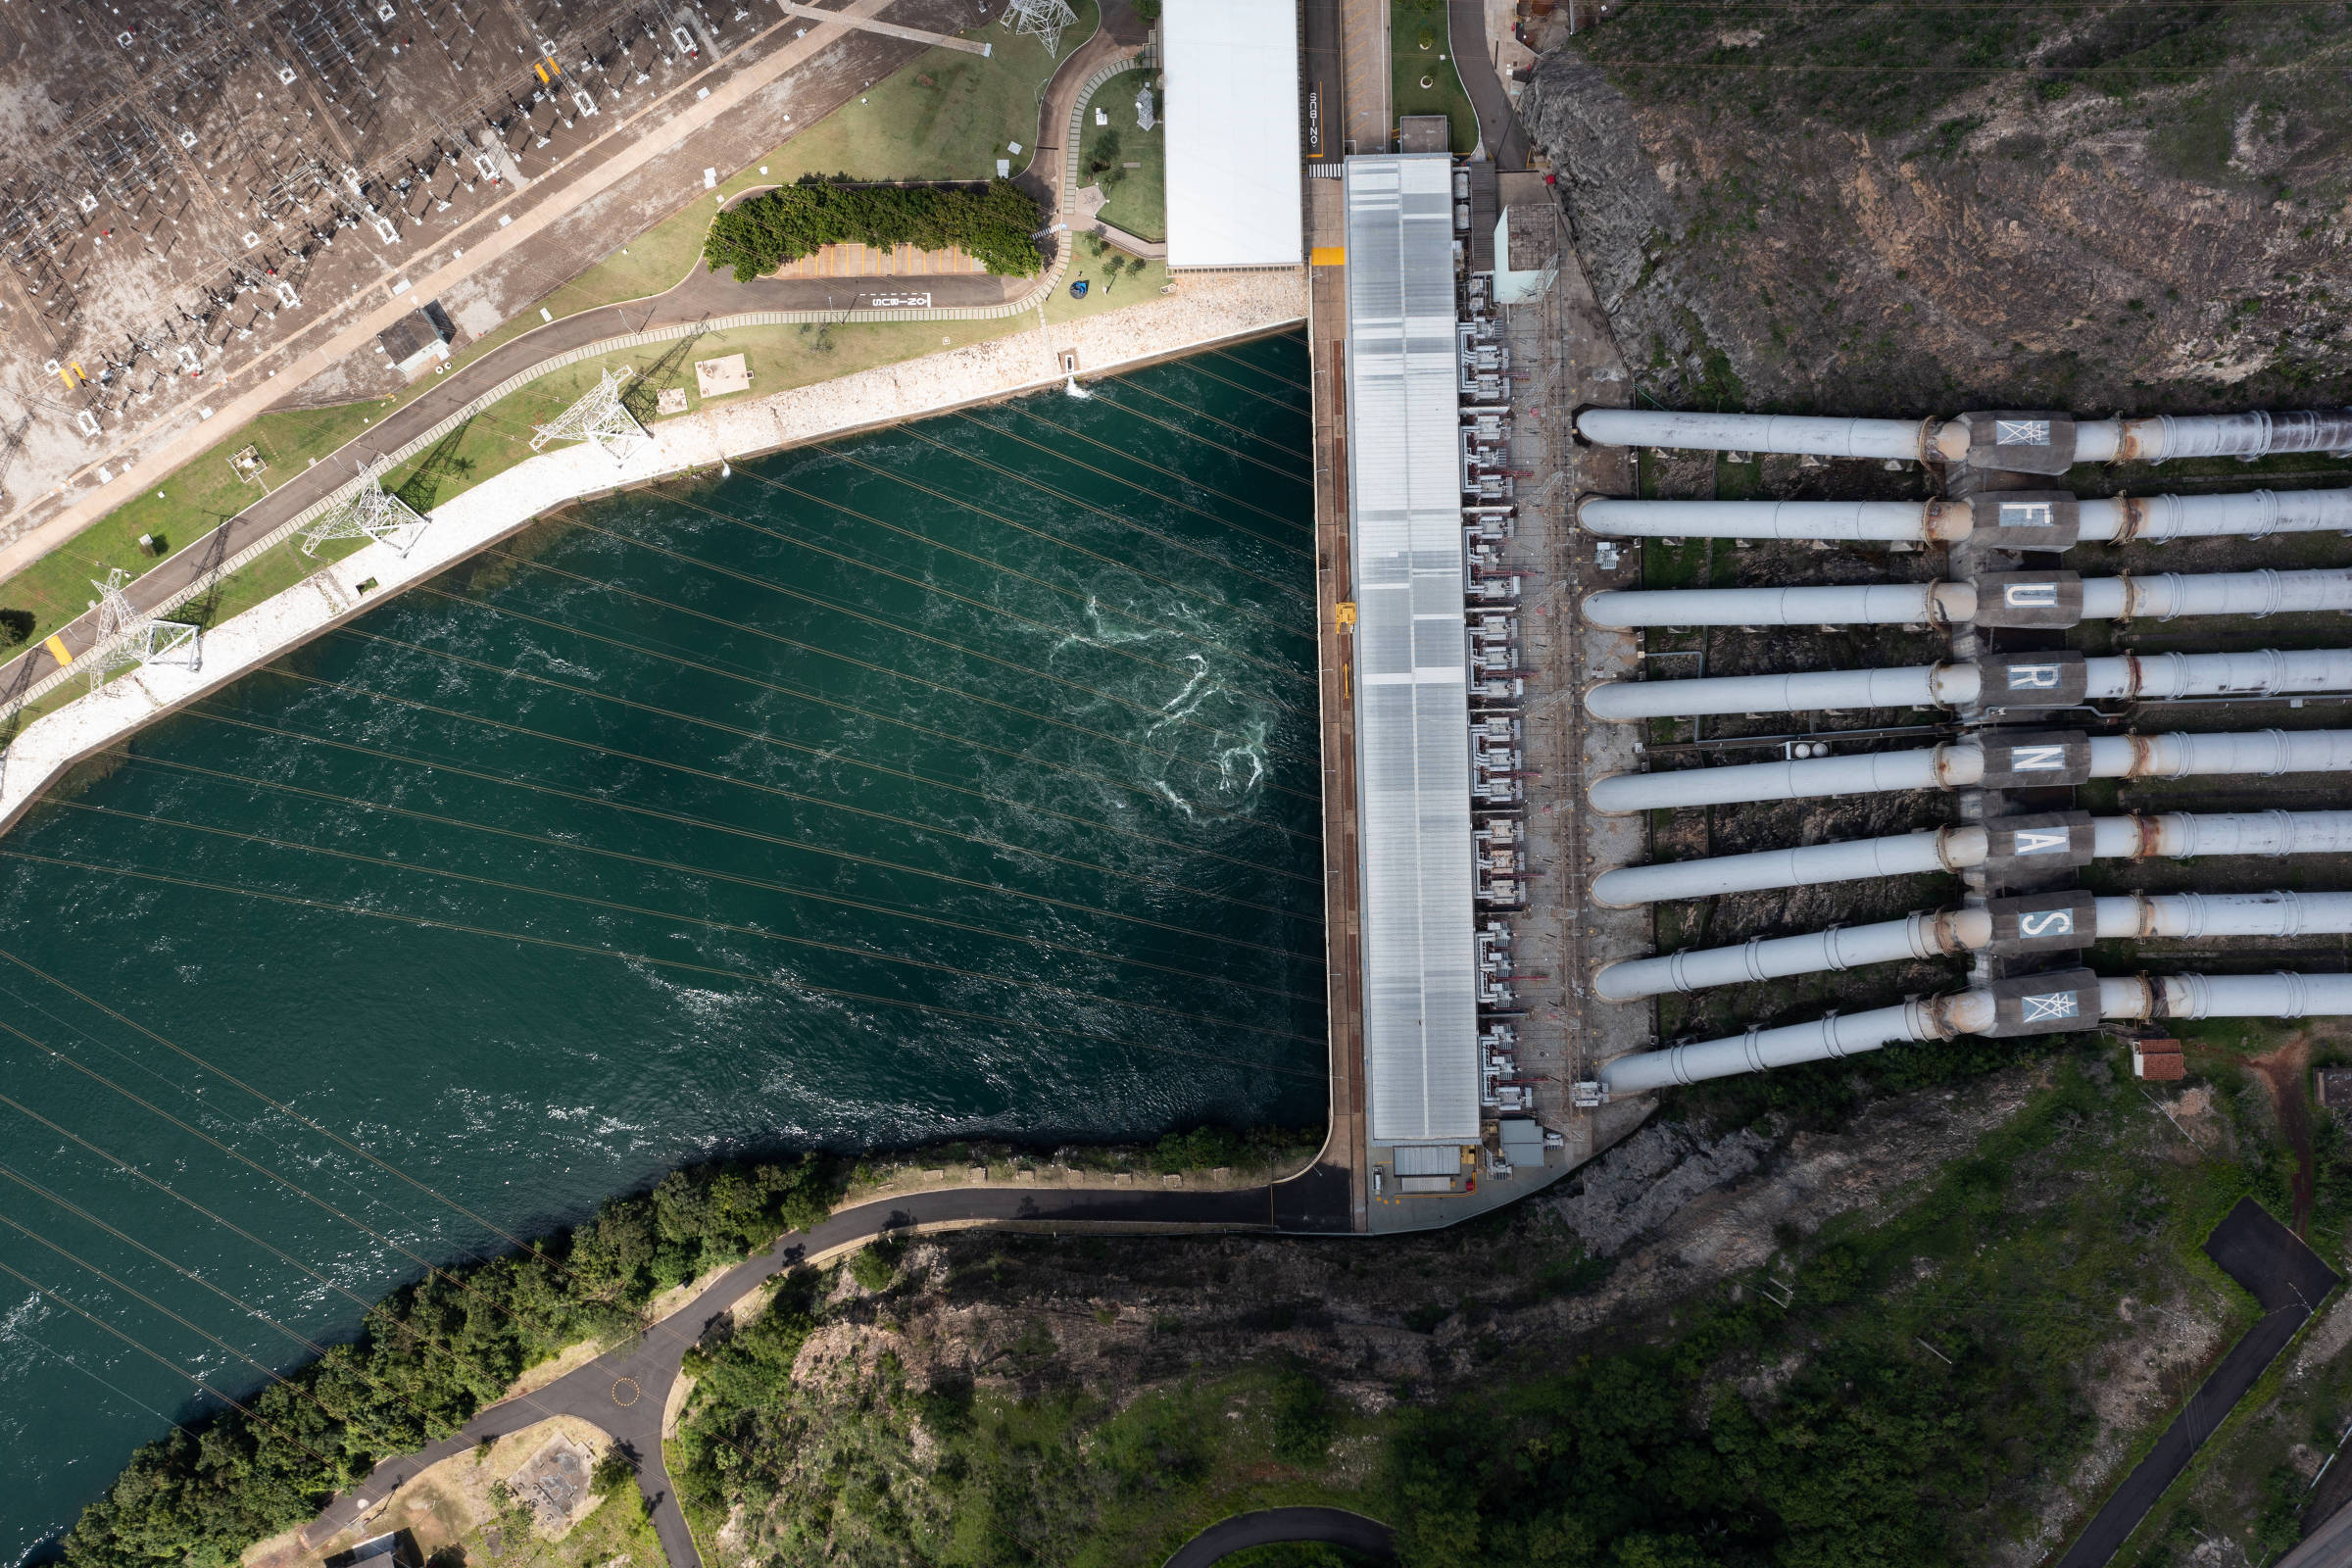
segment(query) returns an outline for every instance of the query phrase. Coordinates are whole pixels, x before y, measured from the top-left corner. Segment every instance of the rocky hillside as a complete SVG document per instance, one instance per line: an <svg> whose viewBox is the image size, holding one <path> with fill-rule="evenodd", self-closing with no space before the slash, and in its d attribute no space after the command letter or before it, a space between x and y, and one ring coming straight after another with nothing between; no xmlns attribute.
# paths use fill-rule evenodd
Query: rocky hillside
<svg viewBox="0 0 2352 1568"><path fill-rule="evenodd" d="M1890 6L1854 0L1736 8L1629 0L1543 56L1521 105L1534 141L1553 158L1583 259L1643 391L1666 403L1894 414L1991 405L2153 410L2352 398L2352 342L2337 295L2352 292L2352 105L2343 96L2344 4Z"/></svg>
<svg viewBox="0 0 2352 1568"><path fill-rule="evenodd" d="M1021 1236L983 1230L876 1246L833 1268L785 1275L769 1308L705 1342L668 1458L681 1499L718 1568L1054 1562L1080 1568L1158 1561L1200 1527L1238 1508L1339 1501L1397 1522L1410 1568L1523 1562L1615 1568L1947 1561L2028 1568L2070 1535L2133 1447L2252 1316L2194 1250L2238 1192L2284 1192L2261 1085L2217 1052L2216 1076L2153 1106L2094 1047L1985 1069L1950 1046L1778 1075L1746 1088L1786 1108L1761 1115L1717 1099L1707 1116L1645 1128L1560 1191L1450 1232L1382 1241ZM2352 1358L2327 1352L2281 1415L2200 1486L2193 1530L2259 1547L2296 1521L2271 1507L2316 1470L2314 1410L2352 1394ZM1938 1086L1831 1111L1865 1081L1945 1074Z"/></svg>

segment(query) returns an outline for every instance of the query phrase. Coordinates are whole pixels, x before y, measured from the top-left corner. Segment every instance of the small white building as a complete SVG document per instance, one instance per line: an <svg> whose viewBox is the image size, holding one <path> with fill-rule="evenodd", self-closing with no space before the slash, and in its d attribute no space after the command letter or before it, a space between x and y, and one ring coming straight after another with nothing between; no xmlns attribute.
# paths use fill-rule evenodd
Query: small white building
<svg viewBox="0 0 2352 1568"><path fill-rule="evenodd" d="M1168 0L1160 24L1165 95L1166 209L1168 263L1171 270L1292 268L1301 265L1303 256L1299 63L1296 9L1259 0Z"/></svg>

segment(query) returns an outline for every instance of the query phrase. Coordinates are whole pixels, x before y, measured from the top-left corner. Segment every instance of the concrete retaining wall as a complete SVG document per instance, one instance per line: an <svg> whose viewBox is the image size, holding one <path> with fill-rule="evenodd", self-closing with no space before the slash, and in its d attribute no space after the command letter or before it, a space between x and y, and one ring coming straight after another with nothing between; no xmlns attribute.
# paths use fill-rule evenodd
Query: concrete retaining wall
<svg viewBox="0 0 2352 1568"><path fill-rule="evenodd" d="M570 502L757 455L1061 384L1060 353L1075 352L1084 375L1135 368L1219 343L1281 330L1304 320L1306 280L1303 271L1189 280L1172 293L1128 308L874 368L772 396L657 422L652 443L624 464L586 444L537 455L433 509L429 526L406 559L373 543L203 635L201 668L142 666L26 725L0 760L0 832L6 832L69 766L121 742L157 717L235 681L292 649L525 527L537 517ZM513 377L393 455L403 462L522 384L561 366L697 329L684 327L588 346ZM232 570L299 531L332 503L321 503L239 554L225 567ZM86 658L37 683L26 700L85 675ZM766 313L711 325L762 324L786 316Z"/></svg>

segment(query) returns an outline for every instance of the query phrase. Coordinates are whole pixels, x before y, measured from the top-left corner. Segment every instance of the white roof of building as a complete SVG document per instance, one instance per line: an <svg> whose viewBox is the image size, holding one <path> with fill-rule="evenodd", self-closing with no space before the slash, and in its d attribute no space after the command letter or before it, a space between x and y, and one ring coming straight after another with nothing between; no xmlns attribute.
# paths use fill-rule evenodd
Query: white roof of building
<svg viewBox="0 0 2352 1568"><path fill-rule="evenodd" d="M1295 8L1259 0L1169 0L1161 17L1161 55L1167 87L1165 210L1169 266L1176 269L1297 266L1303 261L1299 69Z"/></svg>
<svg viewBox="0 0 2352 1568"><path fill-rule="evenodd" d="M1370 1141L1384 1143L1479 1138L1473 853L1453 289L1450 157L1433 154L1348 158L1346 167L1349 502L1352 521L1365 1028Z"/></svg>

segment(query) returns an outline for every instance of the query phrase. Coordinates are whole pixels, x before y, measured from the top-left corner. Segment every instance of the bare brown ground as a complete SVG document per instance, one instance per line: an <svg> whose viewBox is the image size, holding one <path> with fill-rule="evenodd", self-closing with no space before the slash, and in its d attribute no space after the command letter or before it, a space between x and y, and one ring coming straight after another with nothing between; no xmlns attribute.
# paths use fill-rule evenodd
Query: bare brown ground
<svg viewBox="0 0 2352 1568"><path fill-rule="evenodd" d="M2306 1239L2314 1197L2314 1156L2309 1109L2303 1087L2309 1069L2310 1042L2308 1035L2298 1031L2277 1050L2247 1062L2267 1083L2283 1137L2295 1152L2296 1165L2291 1184L2292 1225L2297 1236Z"/></svg>

